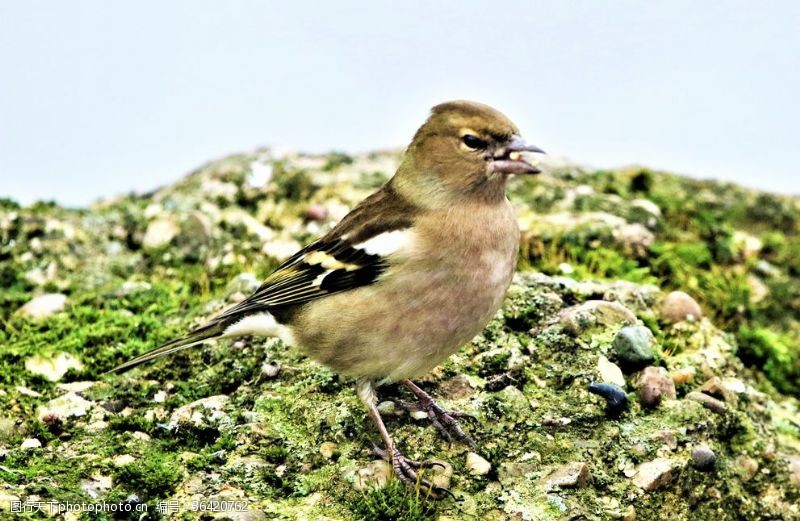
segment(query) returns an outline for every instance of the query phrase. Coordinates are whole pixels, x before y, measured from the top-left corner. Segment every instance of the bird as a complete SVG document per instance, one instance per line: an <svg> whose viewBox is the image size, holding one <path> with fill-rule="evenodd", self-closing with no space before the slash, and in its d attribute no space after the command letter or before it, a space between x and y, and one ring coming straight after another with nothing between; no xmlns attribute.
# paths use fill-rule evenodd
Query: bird
<svg viewBox="0 0 800 521"><path fill-rule="evenodd" d="M346 215L331 230L287 259L248 297L187 334L122 364L109 372L120 372L211 340L249 335L275 337L298 347L311 358L355 382L355 390L380 435L383 447L374 446L375 453L390 462L395 475L408 486L424 486L435 493L440 490L422 477L421 469L434 464L408 459L394 442L378 410L377 386L397 382L414 394L418 402L401 402L404 407L425 412L444 438L476 446L459 424L460 413L443 409L411 379L422 377L480 333L501 306L516 269L520 234L513 208L505 193L509 176L540 173L531 158L545 152L523 140L517 127L504 114L485 104L458 99L436 105L411 140L393 177Z"/></svg>

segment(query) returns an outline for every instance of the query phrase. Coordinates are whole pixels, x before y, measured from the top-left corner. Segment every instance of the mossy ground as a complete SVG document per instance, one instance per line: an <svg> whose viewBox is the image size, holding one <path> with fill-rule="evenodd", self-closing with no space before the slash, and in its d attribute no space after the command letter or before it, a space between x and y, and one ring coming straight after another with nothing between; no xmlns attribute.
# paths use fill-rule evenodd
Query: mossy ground
<svg viewBox="0 0 800 521"><path fill-rule="evenodd" d="M601 212L652 227L654 241L645 246L624 242L610 226L585 225L526 235L521 270L503 310L481 335L419 384L451 407L473 414L477 421L465 425L492 466L488 475L474 476L465 466L467 447L446 444L428 424L405 415L387 417L389 427L411 458L444 460L452 465L451 488L457 499L436 500L392 482L384 488L357 490L353 477L373 459L370 448L377 439L349 383L276 340L210 344L122 375L102 375L121 362L178 335L225 306L231 297L230 282L241 272L265 276L279 261L263 253L263 243L305 243L381 182L396 160L393 155L272 158L260 153L212 162L177 184L150 195L125 197L77 212L46 203L20 209L11 201L0 201L0 325L0 478L3 509L12 497L63 501L144 502L155 520L157 502L175 498L185 504L196 498L243 500L267 519L503 519L622 518L634 508L638 519L728 519L790 516L789 506L799 501L798 488L790 483L784 455L800 453L800 423L796 399L800 377L797 347L800 336L800 214L797 200L640 170L586 173L575 169L516 183L511 194L525 222L536 214ZM608 352L618 323L571 335L558 321L560 311L598 297L620 301L654 332L662 351L658 363L667 368L695 367L699 380L678 387L678 400L647 411L635 402L618 420L605 417L602 401L585 390L596 378L597 355ZM211 216L212 231L183 233L159 249L143 247L143 234L155 214L180 220L192 211ZM711 375L746 381L749 390L719 415L683 397ZM659 319L657 287L687 290L701 302L711 319L673 326ZM38 408L66 392L64 383L96 382L78 393L92 404L85 416L38 419ZM625 472L659 456L677 461L675 475L667 486L646 494L633 484ZM58 352L72 353L84 364L55 383L25 370L25 359ZM222 395L229 397L220 409L225 421L169 426L172 413L192 401ZM551 491L541 480L549 468L585 461L593 476L589 487ZM67 308L45 320L30 320L14 312L37 293L58 291L68 296ZM687 463L691 446L708 443L719 457L715 472L700 472ZM247 185L254 161L271 165L272 179L266 189ZM663 214L654 222L630 202L643 197L655 203ZM309 204L329 204L330 214L322 223L303 216ZM275 233L267 239L247 220L226 216L242 210ZM736 231L745 230L762 242L759 252L746 251ZM266 355L282 367L277 377L266 377L260 369ZM108 477L111 484L93 499L91 481ZM752 477L742 470L741 457L753 458L759 468ZM753 276L767 289L766 298L754 299ZM338 446L330 459L319 452L324 441ZM21 449L21 442L36 437L44 448ZM392 386L381 390L382 397L405 395ZM133 291L122 289L129 282L147 282ZM573 268L569 278L561 277L566 262ZM202 517L184 509L182 518ZM709 353L720 354L711 367ZM231 188L212 192L222 182ZM131 456L127 465L114 458Z"/></svg>

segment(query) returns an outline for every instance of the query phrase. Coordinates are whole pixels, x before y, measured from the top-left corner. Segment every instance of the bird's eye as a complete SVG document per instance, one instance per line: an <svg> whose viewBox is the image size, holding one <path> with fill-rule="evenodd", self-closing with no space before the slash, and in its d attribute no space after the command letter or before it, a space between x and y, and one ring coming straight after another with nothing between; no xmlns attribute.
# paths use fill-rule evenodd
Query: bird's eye
<svg viewBox="0 0 800 521"><path fill-rule="evenodd" d="M489 145L485 140L481 139L474 135L470 134L465 134L462 138L463 143L469 148L475 150L479 150L484 149Z"/></svg>

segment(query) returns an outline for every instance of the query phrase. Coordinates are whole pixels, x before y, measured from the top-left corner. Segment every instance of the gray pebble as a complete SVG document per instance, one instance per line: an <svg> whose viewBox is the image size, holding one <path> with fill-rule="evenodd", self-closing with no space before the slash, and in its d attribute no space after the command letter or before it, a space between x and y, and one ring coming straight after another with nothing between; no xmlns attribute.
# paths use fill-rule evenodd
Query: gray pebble
<svg viewBox="0 0 800 521"><path fill-rule="evenodd" d="M692 450L691 456L692 466L701 471L708 471L714 468L716 457L715 453L708 446L700 444L694 447Z"/></svg>
<svg viewBox="0 0 800 521"><path fill-rule="evenodd" d="M655 361L655 338L649 329L643 326L626 326L619 330L613 341L612 347L613 353L622 369L627 372L632 372L650 364Z"/></svg>

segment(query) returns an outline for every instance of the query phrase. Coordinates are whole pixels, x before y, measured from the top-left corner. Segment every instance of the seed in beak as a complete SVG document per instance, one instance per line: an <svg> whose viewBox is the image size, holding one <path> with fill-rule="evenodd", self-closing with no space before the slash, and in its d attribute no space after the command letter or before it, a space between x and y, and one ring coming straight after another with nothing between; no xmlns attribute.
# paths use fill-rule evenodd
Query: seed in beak
<svg viewBox="0 0 800 521"><path fill-rule="evenodd" d="M515 151L514 151L509 154L509 159L513 161L518 161L522 160L522 156L521 152Z"/></svg>

